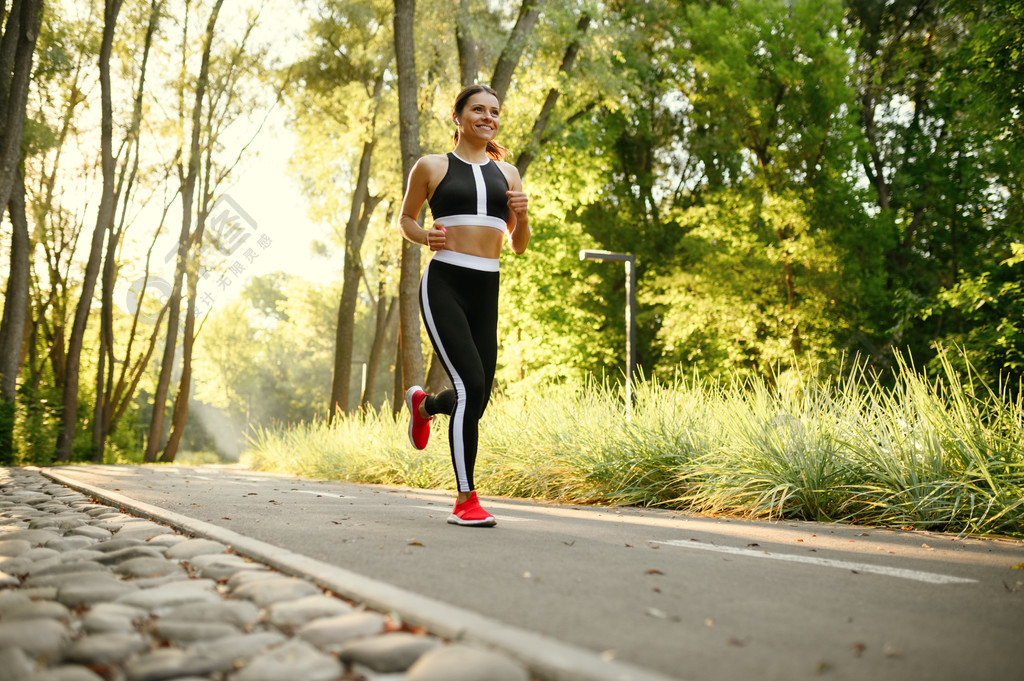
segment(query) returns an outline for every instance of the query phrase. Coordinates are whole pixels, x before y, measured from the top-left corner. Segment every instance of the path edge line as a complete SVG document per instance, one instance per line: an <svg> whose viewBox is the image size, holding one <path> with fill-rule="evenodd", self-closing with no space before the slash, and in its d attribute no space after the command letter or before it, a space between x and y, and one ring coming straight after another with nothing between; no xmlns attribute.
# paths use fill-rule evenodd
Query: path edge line
<svg viewBox="0 0 1024 681"><path fill-rule="evenodd" d="M394 613L404 622L422 627L430 634L456 642L475 644L507 654L525 665L530 672L543 681L681 681L625 662L604 659L591 651L497 621L472 612L249 537L227 529L84 483L50 469L26 466L57 483L138 516L168 525L187 534L220 542L242 555L265 564L284 573L310 581L327 590L381 612Z"/></svg>

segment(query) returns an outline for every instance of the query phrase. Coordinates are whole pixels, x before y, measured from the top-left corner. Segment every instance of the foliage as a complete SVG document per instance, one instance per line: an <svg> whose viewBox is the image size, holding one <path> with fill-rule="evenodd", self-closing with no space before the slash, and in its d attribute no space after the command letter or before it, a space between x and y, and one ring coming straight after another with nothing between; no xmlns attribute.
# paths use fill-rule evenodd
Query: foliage
<svg viewBox="0 0 1024 681"><path fill-rule="evenodd" d="M1024 374L1024 284L1020 276L1020 265L1015 268L1008 265L1012 259L1007 259L1000 267L972 278L964 277L953 287L939 293L937 308L947 319L952 329L945 334L944 342L956 345L981 368L978 373L987 384L1004 386L1011 395L1019 394L1022 386L1020 381ZM952 359L961 374L967 375L967 365ZM933 362L947 361L945 355L941 354Z"/></svg>
<svg viewBox="0 0 1024 681"><path fill-rule="evenodd" d="M774 388L787 371L812 362L838 377L849 355L862 356L880 383L896 387L903 373L893 357L914 355L922 373L952 371L971 399L987 400L985 384L1015 401L1024 371L1024 297L1020 273L1024 232L1023 10L1020 0L712 0L699 2L547 0L542 19L527 39L503 105L501 141L518 157L534 155L526 179L534 238L524 257L503 255L498 385L506 400L608 380L608 392L623 380L625 277L620 265L579 261L581 248L600 248L637 255L639 356L645 375L664 381L682 366L708 380ZM383 0L335 0L297 5L308 30L269 83L264 77L273 60L239 16L274 3L241 3L226 11L211 69L226 115L258 114L283 89L298 146L290 170L304 186L307 212L326 227L318 251L341 250L363 143L375 143L368 191L375 201L364 248L365 278L356 313L355 357L367 356L380 284L388 297L396 289L394 216L402 194L390 3ZM97 54L102 3L60 1L44 15L36 56L23 152L33 247L31 332L13 419L23 450L44 463L60 388L67 327L82 275L81 229L92 224L98 174ZM239 300L214 307L197 346L195 426L242 431L247 422L312 421L326 402L337 301L328 290L283 277L258 279ZM151 246L152 282L167 276L165 225L177 219L175 164L185 133L177 94L192 86L207 3L163 4L145 96L136 183L119 205L118 223L129 226L116 258L122 282L140 281ZM416 48L422 149L430 154L450 149L449 105L460 84L455 30L458 2L417 1ZM115 139L127 138L150 1L126 1L114 44ZM472 1L463 25L475 44L476 78L487 82L516 18L519 4ZM130 458L138 419L149 415L152 374L146 374L114 440L112 456ZM230 171L237 148L253 132L219 119L205 124L223 131L209 142L214 166ZM87 443L98 357L84 356L78 442ZM122 361L132 332L127 310L114 310L114 359ZM532 135L548 95L559 94L541 138ZM383 403L393 351L386 349L375 404ZM581 48L571 75L558 68L574 40ZM142 317L152 322L160 308L151 286ZM213 447L197 427L192 448ZM89 339L98 334L98 319L90 319ZM644 464L665 470L654 454Z"/></svg>
<svg viewBox="0 0 1024 681"><path fill-rule="evenodd" d="M314 285L295 276L277 273L254 278L238 298L213 309L197 342L197 374L203 378L196 387L196 416L216 438L214 443L222 453L236 455L252 424L270 424L310 420L323 413L328 403L333 350L331 330L337 294L333 287Z"/></svg>

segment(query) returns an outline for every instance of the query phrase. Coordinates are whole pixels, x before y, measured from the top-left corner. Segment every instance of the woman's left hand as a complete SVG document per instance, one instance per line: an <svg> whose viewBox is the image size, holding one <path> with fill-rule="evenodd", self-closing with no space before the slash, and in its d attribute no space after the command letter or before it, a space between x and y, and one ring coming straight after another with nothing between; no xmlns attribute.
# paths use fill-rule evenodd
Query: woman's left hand
<svg viewBox="0 0 1024 681"><path fill-rule="evenodd" d="M506 193L508 197L508 207L520 220L526 216L528 204L528 196L525 192L508 190Z"/></svg>

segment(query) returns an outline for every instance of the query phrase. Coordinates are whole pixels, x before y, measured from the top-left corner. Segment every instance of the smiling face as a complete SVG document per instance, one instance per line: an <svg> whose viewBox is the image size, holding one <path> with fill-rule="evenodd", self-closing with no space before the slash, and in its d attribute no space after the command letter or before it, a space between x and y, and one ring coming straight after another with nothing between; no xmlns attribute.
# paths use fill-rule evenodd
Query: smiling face
<svg viewBox="0 0 1024 681"><path fill-rule="evenodd" d="M487 91L481 91L470 96L461 109L453 113L453 118L460 127L461 135L487 140L495 139L499 126L500 107L497 97Z"/></svg>

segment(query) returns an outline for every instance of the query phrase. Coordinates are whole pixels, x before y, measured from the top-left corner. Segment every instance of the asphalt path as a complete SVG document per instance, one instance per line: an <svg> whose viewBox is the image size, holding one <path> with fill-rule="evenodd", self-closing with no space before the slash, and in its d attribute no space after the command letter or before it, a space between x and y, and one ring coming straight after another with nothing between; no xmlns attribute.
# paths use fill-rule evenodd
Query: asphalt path
<svg viewBox="0 0 1024 681"><path fill-rule="evenodd" d="M818 523L747 521L654 510L553 505L522 500L482 497L483 505L499 519L497 528L464 528L446 524L454 496L450 492L353 484L257 473L236 467L132 466L74 466L54 469L69 478L244 535L533 632L680 679L726 681L817 678L884 681L1024 679L1024 542Z"/></svg>

